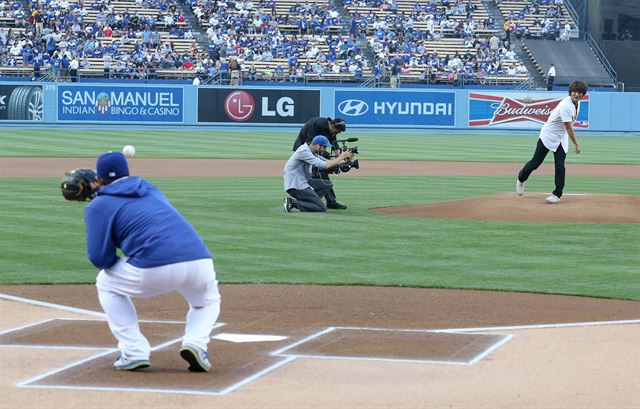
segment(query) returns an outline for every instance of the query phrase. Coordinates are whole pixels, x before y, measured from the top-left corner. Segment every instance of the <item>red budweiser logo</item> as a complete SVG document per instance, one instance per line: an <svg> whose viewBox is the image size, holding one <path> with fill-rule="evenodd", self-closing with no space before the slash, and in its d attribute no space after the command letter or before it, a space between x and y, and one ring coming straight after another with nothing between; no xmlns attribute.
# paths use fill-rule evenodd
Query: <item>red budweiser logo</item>
<svg viewBox="0 0 640 409"><path fill-rule="evenodd" d="M531 101L517 100L505 97L496 110L490 124L510 122L515 122L529 120L541 123L545 123L553 109L557 106L561 99L555 99L536 101Z"/></svg>

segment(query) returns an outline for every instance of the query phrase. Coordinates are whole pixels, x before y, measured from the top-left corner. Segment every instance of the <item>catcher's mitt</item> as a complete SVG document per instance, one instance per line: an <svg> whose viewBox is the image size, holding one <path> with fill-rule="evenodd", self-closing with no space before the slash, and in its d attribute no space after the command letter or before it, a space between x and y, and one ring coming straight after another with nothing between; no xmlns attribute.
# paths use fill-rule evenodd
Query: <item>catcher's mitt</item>
<svg viewBox="0 0 640 409"><path fill-rule="evenodd" d="M64 198L70 201L84 201L91 200L93 196L93 191L89 183L96 180L96 173L94 170L86 168L78 168L78 169L67 171L61 182L61 191Z"/></svg>

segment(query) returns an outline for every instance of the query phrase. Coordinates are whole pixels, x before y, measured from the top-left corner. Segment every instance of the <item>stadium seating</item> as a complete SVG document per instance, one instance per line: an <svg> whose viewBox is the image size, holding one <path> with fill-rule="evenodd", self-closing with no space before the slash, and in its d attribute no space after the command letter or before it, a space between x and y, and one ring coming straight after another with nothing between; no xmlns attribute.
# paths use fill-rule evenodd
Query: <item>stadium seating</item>
<svg viewBox="0 0 640 409"><path fill-rule="evenodd" d="M33 50L44 56L40 73L56 71L54 62L68 49L79 55L81 77L105 76L105 54L110 54L110 75L118 77L155 77L191 79L195 74L212 81L229 81L228 62L233 59L239 61L243 78L253 80L284 81L318 80L361 81L374 75L384 79L396 63L401 67L400 80L407 82L419 81L456 84L463 79L481 83L519 83L529 76L507 48L489 48L488 39L502 32L481 0L473 0L444 8L439 1L431 7L431 0L416 2L412 0L344 0L342 12L331 0L322 0L310 3L287 0L262 0L254 5L250 0L228 1L188 0L200 27L190 27L174 0L96 0L93 4L71 1L67 9L48 2L32 3L42 16L57 10L61 15L62 24L57 32L65 32L68 36L56 39L58 55L49 56L45 45L34 44ZM0 54L0 75L33 75L33 53L10 56L11 43L37 40L32 22L5 18L9 12L15 14L17 6L10 4L2 17L6 20L0 28L13 29ZM206 32L209 42L206 50L194 39L191 32ZM147 30L154 33L159 48L149 47ZM136 30L128 29L122 20L137 19ZM69 29L73 21L80 22L76 30ZM44 24L44 33L53 24Z"/></svg>

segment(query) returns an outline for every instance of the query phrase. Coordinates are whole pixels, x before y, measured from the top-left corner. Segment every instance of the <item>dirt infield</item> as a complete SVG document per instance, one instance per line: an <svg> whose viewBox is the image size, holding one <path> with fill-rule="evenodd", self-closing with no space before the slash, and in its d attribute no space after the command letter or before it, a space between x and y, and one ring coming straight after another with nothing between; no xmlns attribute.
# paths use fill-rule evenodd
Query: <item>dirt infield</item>
<svg viewBox="0 0 640 409"><path fill-rule="evenodd" d="M261 285L221 285L223 304L220 327L215 329L209 351L215 367L209 374L190 374L176 352L186 309L184 301L176 294L135 301L143 329L153 347L151 368L137 373L121 373L110 368L117 355L106 324L97 314L100 310L94 286L77 286L0 286L0 293L40 301L41 306L0 299L2 318L0 331L15 328L19 330L0 333L0 358L3 370L1 407L54 407L77 408L118 406L178 408L196 404L208 407L467 407L479 408L514 407L636 407L640 401L637 376L640 324L593 325L600 321L637 319L640 315L640 302L497 292L398 288ZM263 334L287 337L273 342L231 342L218 339L222 335ZM76 308L76 314L57 310L54 303ZM573 321L583 324L562 326Z"/></svg>
<svg viewBox="0 0 640 409"><path fill-rule="evenodd" d="M559 204L549 205L544 200L550 193L532 192L520 197L512 193L504 193L467 199L448 201L426 204L373 209L376 213L399 216L473 220L519 221L558 223L606 223L635 224L640 223L640 197L622 195L574 193L565 195Z"/></svg>

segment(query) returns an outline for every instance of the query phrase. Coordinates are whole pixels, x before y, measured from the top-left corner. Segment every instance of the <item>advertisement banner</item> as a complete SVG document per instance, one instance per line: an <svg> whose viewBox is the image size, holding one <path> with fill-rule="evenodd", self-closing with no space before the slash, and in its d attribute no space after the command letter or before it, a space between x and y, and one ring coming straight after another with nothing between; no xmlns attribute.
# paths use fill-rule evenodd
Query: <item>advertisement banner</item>
<svg viewBox="0 0 640 409"><path fill-rule="evenodd" d="M455 92L413 91L403 91L399 90L387 91L381 91L369 90L365 91L355 90L346 91L336 90L335 95L335 116L345 118L348 124L369 125L424 126L442 126L453 127L455 123Z"/></svg>
<svg viewBox="0 0 640 409"><path fill-rule="evenodd" d="M304 123L310 118L320 116L320 90L260 89L241 89L199 88L198 93L198 122L225 122L248 123Z"/></svg>
<svg viewBox="0 0 640 409"><path fill-rule="evenodd" d="M485 92L479 93L469 92L469 115L468 126L473 127L516 128L539 129L547 120L551 112L567 94L563 93L534 93L512 92ZM589 94L579 104L579 111L574 127L585 129L589 128Z"/></svg>
<svg viewBox="0 0 640 409"><path fill-rule="evenodd" d="M111 86L107 87L95 86L72 86L58 85L57 108L58 120L80 122L84 121L133 122L144 122L183 123L183 89L179 87L173 88L169 87Z"/></svg>
<svg viewBox="0 0 640 409"><path fill-rule="evenodd" d="M41 85L0 85L0 120L43 121L44 98L43 100L43 89Z"/></svg>

